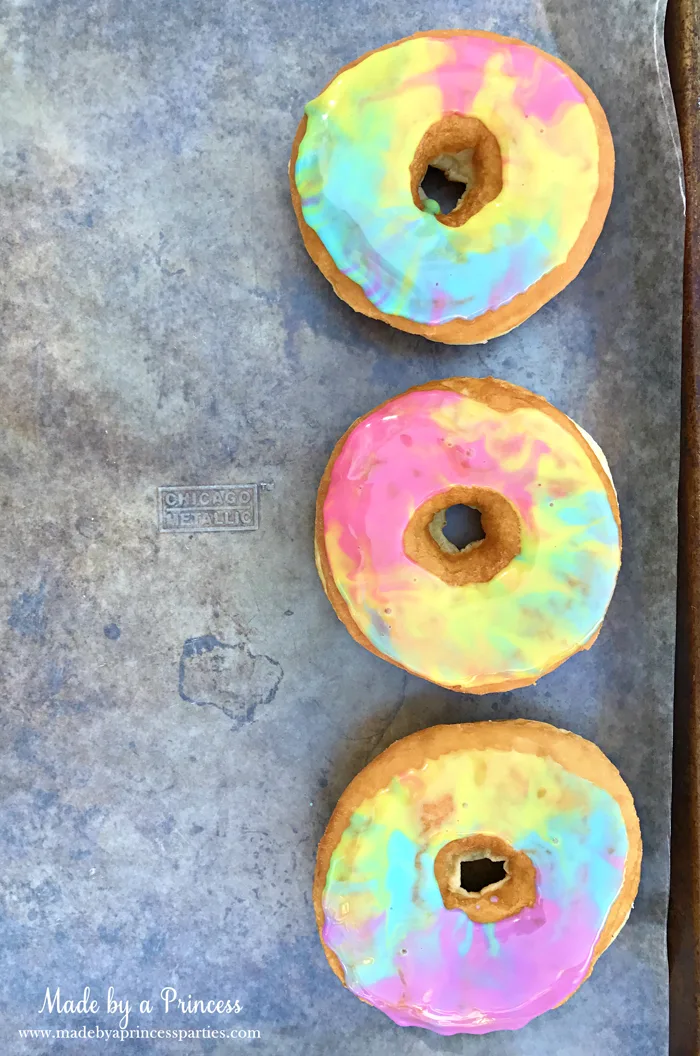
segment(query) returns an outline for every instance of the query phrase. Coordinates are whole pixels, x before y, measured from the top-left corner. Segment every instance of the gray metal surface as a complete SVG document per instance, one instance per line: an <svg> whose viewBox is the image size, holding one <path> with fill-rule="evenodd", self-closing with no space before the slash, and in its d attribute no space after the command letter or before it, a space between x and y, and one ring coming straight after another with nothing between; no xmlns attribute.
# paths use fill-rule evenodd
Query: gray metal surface
<svg viewBox="0 0 700 1056"><path fill-rule="evenodd" d="M650 1L455 1L162 0L0 0L1 271L2 672L0 1046L12 1056L89 1052L98 1041L20 1038L18 1029L116 1028L105 1006L108 987L132 1003L131 1028L260 1030L260 1041L144 1038L101 1042L102 1053L229 1054L250 1043L268 1054L581 1054L660 1056L666 1045L665 915L667 902L682 230L679 170L658 34L661 16ZM517 1034L451 1039L399 1027L343 990L327 967L316 935L310 898L315 846L338 795L359 768L392 739L436 722L518 716L554 721L596 741L620 767L637 799L646 848L641 892L629 923L578 996ZM391 39L434 26L484 28L522 37L560 55L590 82L609 114L618 158L616 190L606 228L583 274L515 333L478 348L443 348L361 318L336 299L303 250L287 194L287 154L304 105L343 63ZM621 579L598 644L531 688L484 698L454 695L402 672L359 648L336 619L313 570L314 491L334 441L355 417L413 384L460 373L500 376L542 392L594 435L609 457L620 495L625 547ZM263 483L258 531L159 534L158 486ZM240 1000L242 1013L194 1016L162 1007L157 994L170 984L184 997ZM77 1000L88 985L101 1007L96 1015L38 1013L46 991Z"/></svg>

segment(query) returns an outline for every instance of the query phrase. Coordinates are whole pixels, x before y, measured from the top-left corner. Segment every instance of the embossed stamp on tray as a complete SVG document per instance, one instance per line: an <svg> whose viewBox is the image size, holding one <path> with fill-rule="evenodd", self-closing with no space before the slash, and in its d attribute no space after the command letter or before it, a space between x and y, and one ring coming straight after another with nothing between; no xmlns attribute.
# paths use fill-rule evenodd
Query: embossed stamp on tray
<svg viewBox="0 0 700 1056"><path fill-rule="evenodd" d="M158 520L160 532L185 533L256 530L259 526L259 484L244 484L193 486L164 486L158 488Z"/></svg>

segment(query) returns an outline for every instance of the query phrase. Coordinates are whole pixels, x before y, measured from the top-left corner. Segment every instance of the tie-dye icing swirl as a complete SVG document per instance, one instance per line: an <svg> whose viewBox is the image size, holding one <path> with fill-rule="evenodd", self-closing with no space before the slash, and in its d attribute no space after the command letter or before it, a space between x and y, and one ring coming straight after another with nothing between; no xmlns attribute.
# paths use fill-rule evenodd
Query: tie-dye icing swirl
<svg viewBox="0 0 700 1056"><path fill-rule="evenodd" d="M338 75L325 91L306 107L308 125L298 153L294 175L305 221L317 233L338 269L361 287L369 301L383 312L434 326L459 318L470 320L505 305L566 260L585 226L599 185L599 145L595 123L583 95L561 66L540 50L521 42L477 34L443 37L438 34L408 39L375 53ZM408 171L425 132L448 112L477 117L498 140L503 164L503 187L498 196L460 227L446 227L432 214L415 206Z"/></svg>
<svg viewBox="0 0 700 1056"><path fill-rule="evenodd" d="M504 412L462 393L438 388L408 391L369 414L350 431L333 465L323 507L324 541L329 570L355 624L377 651L409 670L440 684L483 693L491 685L532 681L586 645L598 632L614 589L621 556L619 527L603 480L581 442L551 415L533 405ZM423 503L455 485L493 489L511 502L521 521L521 552L489 582L452 586L410 559L404 551L404 533L413 514Z"/></svg>
<svg viewBox="0 0 700 1056"><path fill-rule="evenodd" d="M598 938L623 884L629 837L617 801L607 792L550 759L526 753L487 750L459 750L426 763L421 769L398 774L384 790L364 801L354 813L332 855L323 893L323 942L339 957L348 988L402 1025L423 1026L441 1034L476 1033L518 1028L567 999L588 975ZM536 905L495 924L473 923L461 909L445 909L434 872L435 856L446 843L476 833L495 834L529 856L536 869Z"/></svg>

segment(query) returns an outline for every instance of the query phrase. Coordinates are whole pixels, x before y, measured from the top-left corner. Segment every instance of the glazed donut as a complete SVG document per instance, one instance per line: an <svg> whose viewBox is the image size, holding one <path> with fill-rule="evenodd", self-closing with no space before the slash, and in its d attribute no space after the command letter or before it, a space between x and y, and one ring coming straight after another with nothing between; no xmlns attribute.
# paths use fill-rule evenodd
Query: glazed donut
<svg viewBox="0 0 700 1056"><path fill-rule="evenodd" d="M479 343L513 329L567 285L583 267L602 229L613 188L614 150L606 116L589 87L566 64L529 44L490 33L466 31L435 31L415 35L373 51L343 68L318 97L308 104L294 142L290 166L292 200L307 250L339 296L356 310L403 330L448 343ZM422 193L421 185L429 165L443 170L449 180L466 183L466 190L453 212L440 215L438 204Z"/></svg>
<svg viewBox="0 0 700 1056"><path fill-rule="evenodd" d="M403 1026L423 1026L441 1034L480 1033L522 1027L534 1017L566 1001L590 974L596 961L615 938L628 917L638 887L642 850L640 831L632 797L616 768L593 743L544 723L517 720L433 727L398 741L371 762L344 791L319 846L313 892L317 923L328 962L347 988ZM501 863L500 878L474 891L474 862Z"/></svg>
<svg viewBox="0 0 700 1056"><path fill-rule="evenodd" d="M320 483L315 532L316 561L323 586L340 619L359 643L398 666L447 687L477 694L527 686L577 652L594 644L613 592L622 554L619 509L606 458L593 440L564 414L528 390L496 379L453 378L417 387L385 403L354 423L337 444ZM459 551L443 535L446 508L463 504L479 509L485 538Z"/></svg>

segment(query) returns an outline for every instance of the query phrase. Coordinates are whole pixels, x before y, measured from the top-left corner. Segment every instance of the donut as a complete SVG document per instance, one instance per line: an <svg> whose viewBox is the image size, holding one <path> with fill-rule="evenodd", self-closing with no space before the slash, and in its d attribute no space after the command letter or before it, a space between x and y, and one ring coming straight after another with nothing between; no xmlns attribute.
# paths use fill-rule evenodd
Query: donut
<svg viewBox="0 0 700 1056"><path fill-rule="evenodd" d="M319 845L313 890L317 926L331 968L347 988L403 1026L421 1026L443 1035L521 1028L536 1016L563 1003L578 989L625 923L638 888L642 850L639 824L631 794L616 768L595 745L574 734L540 722L517 720L436 726L397 741L365 767L343 793Z"/></svg>
<svg viewBox="0 0 700 1056"><path fill-rule="evenodd" d="M513 384L491 378L454 378L414 387L358 419L336 444L319 486L315 526L316 564L325 590L338 616L358 643L400 667L451 689L473 693L504 691L531 684L579 650L588 649L596 639L615 586L621 558L621 530L617 498L605 456L589 435L543 398ZM467 505L479 509L484 537L459 551L443 534L446 508Z"/></svg>
<svg viewBox="0 0 700 1056"><path fill-rule="evenodd" d="M511 330L563 289L583 267L602 229L613 189L614 149L605 113L591 90L575 72L557 58L521 41L491 33L458 30L419 33L371 52L341 69L320 95L307 105L293 145L290 167L292 200L306 248L337 294L356 310L405 331L448 343L478 343ZM454 211L442 215L436 202L423 194L421 185L429 166L442 169L448 179L466 186Z"/></svg>

